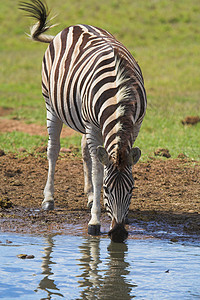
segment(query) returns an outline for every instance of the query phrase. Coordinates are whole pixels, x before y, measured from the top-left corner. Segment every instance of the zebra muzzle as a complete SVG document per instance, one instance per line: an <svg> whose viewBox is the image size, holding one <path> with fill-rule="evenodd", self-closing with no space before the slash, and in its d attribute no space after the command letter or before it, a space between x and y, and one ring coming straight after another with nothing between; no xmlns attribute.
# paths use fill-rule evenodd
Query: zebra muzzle
<svg viewBox="0 0 200 300"><path fill-rule="evenodd" d="M116 243L122 243L127 239L128 235L128 233L126 229L125 228L123 223L119 223L121 224L115 224L113 228L110 230L108 234L112 241Z"/></svg>

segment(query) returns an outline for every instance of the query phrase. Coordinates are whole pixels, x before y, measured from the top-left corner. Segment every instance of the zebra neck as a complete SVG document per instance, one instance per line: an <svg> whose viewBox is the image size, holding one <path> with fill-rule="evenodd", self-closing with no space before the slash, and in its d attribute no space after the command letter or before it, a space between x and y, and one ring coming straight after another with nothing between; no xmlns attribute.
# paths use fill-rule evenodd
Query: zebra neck
<svg viewBox="0 0 200 300"><path fill-rule="evenodd" d="M123 131L123 128L121 124L121 130L120 130L114 134L112 134L107 140L107 144L106 142L105 147L108 153L110 160L115 164L117 168L122 169L128 164L128 157L133 144L133 130Z"/></svg>

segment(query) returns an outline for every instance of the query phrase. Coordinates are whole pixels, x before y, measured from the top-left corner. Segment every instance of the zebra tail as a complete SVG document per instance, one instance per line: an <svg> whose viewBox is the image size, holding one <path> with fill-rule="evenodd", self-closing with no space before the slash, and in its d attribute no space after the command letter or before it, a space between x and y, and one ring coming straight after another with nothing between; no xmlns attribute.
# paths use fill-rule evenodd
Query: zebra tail
<svg viewBox="0 0 200 300"><path fill-rule="evenodd" d="M26 16L34 18L37 20L37 23L30 28L30 35L28 35L31 39L37 41L45 43L49 43L53 40L54 36L44 34L44 32L57 25L48 25L50 20L47 20L49 13L50 13L46 3L41 1L42 0L30 0L31 2L32 3L20 1L19 4L19 9L24 11L27 12Z"/></svg>

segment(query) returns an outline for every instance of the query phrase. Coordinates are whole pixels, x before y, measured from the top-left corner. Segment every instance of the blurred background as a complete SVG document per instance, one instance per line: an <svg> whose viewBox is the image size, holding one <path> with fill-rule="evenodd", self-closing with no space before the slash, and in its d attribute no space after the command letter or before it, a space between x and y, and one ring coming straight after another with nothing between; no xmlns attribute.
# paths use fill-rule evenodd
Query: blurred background
<svg viewBox="0 0 200 300"><path fill-rule="evenodd" d="M142 0L138 1L134 0L81 0L77 1L61 0L48 0L47 4L51 11L51 16L58 15L51 21L59 24L48 33L56 34L66 27L80 23L97 26L107 30L111 33L126 46L138 62L143 73L148 102L147 113L135 145L141 147L143 160L154 155L155 150L159 148L168 149L172 158L176 158L181 154L192 159L200 159L200 123L198 119L200 115L200 9L199 0L184 0L180 1L166 0ZM34 147L46 144L48 137L37 134L32 135L14 130L8 133L9 120L16 120L28 124L32 123L45 126L46 122L45 104L41 92L41 63L47 44L42 44L30 41L25 32L29 33L29 28L36 20L25 17L23 12L18 9L18 0L7 0L0 3L0 131L0 148L6 151L17 151L22 147L30 151ZM62 147L68 147L72 144L80 148L80 134L76 134L61 140ZM189 116L196 117L196 121L187 121Z"/></svg>

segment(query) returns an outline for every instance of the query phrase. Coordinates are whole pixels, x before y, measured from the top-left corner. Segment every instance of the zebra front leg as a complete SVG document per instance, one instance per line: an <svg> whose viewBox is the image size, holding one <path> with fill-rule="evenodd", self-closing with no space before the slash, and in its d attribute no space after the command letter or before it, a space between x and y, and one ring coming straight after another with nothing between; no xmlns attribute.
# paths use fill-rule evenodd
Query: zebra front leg
<svg viewBox="0 0 200 300"><path fill-rule="evenodd" d="M87 206L91 209L93 201L93 193L92 174L92 163L91 156L89 151L87 142L86 135L83 135L82 138L81 146L82 150L83 168L84 172L84 191L88 198L88 201Z"/></svg>
<svg viewBox="0 0 200 300"><path fill-rule="evenodd" d="M93 201L91 211L91 218L88 225L88 233L92 235L99 235L100 233L100 216L101 212L100 203L101 191L103 180L103 167L96 156L92 156L92 173L93 193Z"/></svg>
<svg viewBox="0 0 200 300"><path fill-rule="evenodd" d="M57 118L57 116L49 111L47 111L47 127L49 135L47 154L48 160L49 165L48 174L46 185L44 191L44 199L42 203L42 209L47 210L53 210L54 208L54 178L56 162L59 154L60 148L60 135L62 128L63 124L61 120Z"/></svg>

